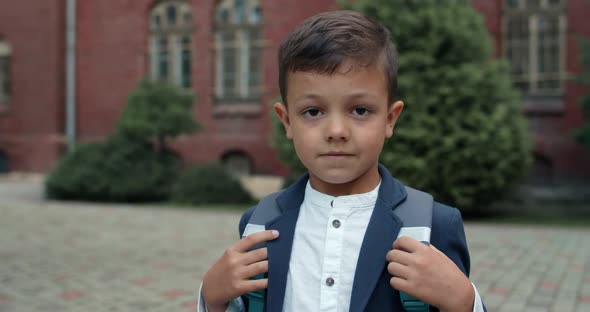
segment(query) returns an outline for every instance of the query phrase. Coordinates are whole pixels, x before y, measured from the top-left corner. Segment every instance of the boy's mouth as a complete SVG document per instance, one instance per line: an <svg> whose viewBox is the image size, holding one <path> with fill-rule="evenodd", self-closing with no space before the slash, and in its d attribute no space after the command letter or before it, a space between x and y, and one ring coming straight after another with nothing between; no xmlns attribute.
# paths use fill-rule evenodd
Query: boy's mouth
<svg viewBox="0 0 590 312"><path fill-rule="evenodd" d="M328 157L346 157L353 156L353 154L341 152L330 152L322 154L319 156Z"/></svg>

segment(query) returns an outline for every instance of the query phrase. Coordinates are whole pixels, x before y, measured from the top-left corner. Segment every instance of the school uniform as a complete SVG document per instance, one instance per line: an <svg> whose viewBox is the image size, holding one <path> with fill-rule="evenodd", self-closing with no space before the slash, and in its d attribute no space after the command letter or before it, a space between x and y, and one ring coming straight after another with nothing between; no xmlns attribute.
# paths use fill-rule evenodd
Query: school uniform
<svg viewBox="0 0 590 312"><path fill-rule="evenodd" d="M281 214L265 225L268 230L277 230L280 234L277 239L267 242L269 267L265 312L298 311L331 311L335 312L352 311L405 311L402 306L399 292L390 286L391 275L387 270L386 254L390 251L403 223L392 211L408 197L401 182L391 176L388 170L380 164L379 169L381 183L369 193L335 197L321 193L311 188L307 173L276 198ZM431 243L448 257L468 276L470 268L470 260L460 212L456 209L435 202L433 209ZM231 302L228 311L246 311L248 305L247 298L243 296ZM254 206L243 214L239 226L239 232L241 237L252 214ZM486 311L476 290L474 311ZM430 311L438 311L433 306Z"/></svg>

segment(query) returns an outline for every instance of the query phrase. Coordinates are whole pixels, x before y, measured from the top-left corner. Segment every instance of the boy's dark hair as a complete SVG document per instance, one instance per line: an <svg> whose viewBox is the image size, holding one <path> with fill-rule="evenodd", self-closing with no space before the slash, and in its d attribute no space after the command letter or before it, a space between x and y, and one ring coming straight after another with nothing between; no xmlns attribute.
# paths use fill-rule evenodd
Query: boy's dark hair
<svg viewBox="0 0 590 312"><path fill-rule="evenodd" d="M356 63L355 66L368 66L380 63L383 67L386 76L388 95L388 104L393 103L397 90L397 73L396 50L389 31L382 25L376 21L358 12L341 10L323 13L314 16L307 19L285 38L279 49L279 86L283 103L287 105L286 97L287 93L287 75L296 71L313 72L323 74L333 74L345 61L350 60Z"/></svg>

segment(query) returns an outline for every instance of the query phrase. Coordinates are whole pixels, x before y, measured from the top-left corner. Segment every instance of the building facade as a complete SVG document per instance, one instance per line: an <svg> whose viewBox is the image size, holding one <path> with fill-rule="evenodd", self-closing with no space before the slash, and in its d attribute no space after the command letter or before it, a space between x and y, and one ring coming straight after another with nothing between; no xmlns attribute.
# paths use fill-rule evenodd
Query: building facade
<svg viewBox="0 0 590 312"><path fill-rule="evenodd" d="M114 131L115 123L130 92L144 76L159 79L193 90L197 97L193 114L205 129L194 135L179 138L174 145L185 162L194 163L222 160L240 171L267 174L286 174L286 170L278 160L271 146L270 103L279 95L277 49L284 36L305 18L320 12L338 8L335 0L109 0L105 1L76 1L75 48L75 140L80 141L100 140ZM590 24L586 17L590 11L590 2L583 0L474 0L473 5L484 17L498 56L504 56L511 60L515 83L523 92L523 109L529 118L534 141L535 164L532 175L536 181L561 180L587 181L590 177L590 154L573 141L571 131L582 123L582 114L577 100L585 90L568 79L580 70L577 36L590 37ZM45 172L51 169L66 150L66 5L69 0L17 1L0 0L0 171L22 171Z"/></svg>

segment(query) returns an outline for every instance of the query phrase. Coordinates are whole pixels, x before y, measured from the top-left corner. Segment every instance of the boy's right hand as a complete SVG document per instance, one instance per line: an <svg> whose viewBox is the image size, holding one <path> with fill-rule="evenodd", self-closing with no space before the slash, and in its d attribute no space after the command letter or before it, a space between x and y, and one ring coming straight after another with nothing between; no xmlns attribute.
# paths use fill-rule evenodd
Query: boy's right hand
<svg viewBox="0 0 590 312"><path fill-rule="evenodd" d="M272 230L268 230L255 233L241 239L226 249L224 253L212 266L206 273L203 279L202 292L203 298L207 305L210 311L225 311L229 302L238 297L249 292L261 290L267 288L268 279L249 280L249 278L268 271L267 248L260 248L255 250L249 251L252 247L264 242L276 239L279 235L278 231Z"/></svg>

